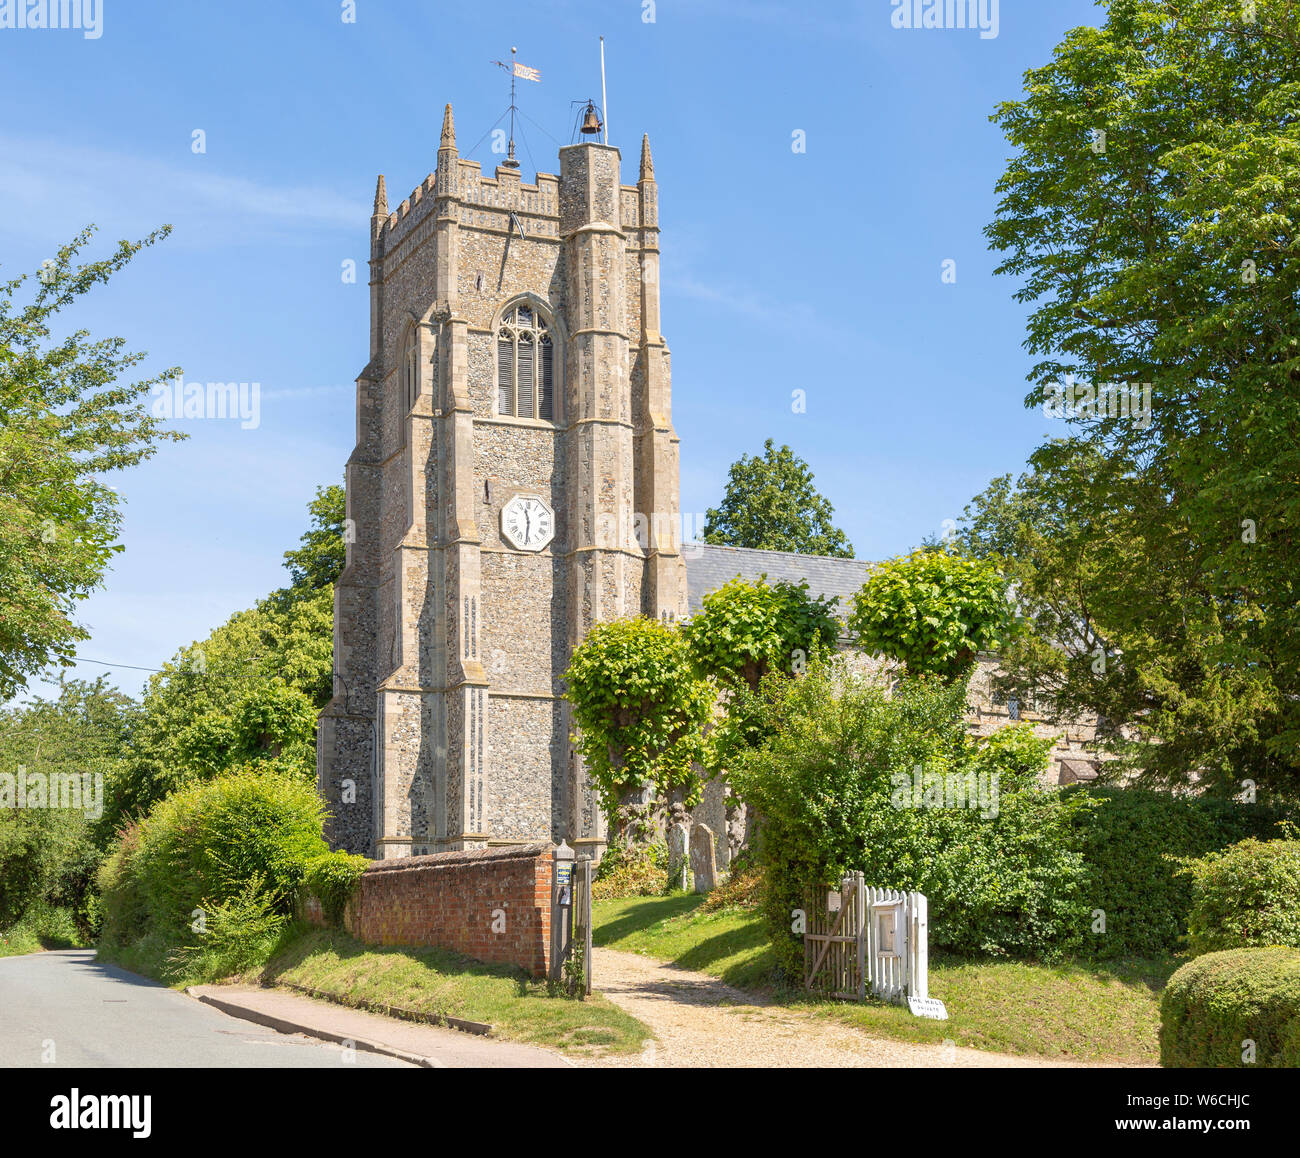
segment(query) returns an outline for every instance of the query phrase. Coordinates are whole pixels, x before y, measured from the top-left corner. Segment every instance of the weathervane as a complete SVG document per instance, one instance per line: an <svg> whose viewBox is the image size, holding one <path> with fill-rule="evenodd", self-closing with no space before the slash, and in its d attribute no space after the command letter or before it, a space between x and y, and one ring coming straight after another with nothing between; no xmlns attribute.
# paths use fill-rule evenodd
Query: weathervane
<svg viewBox="0 0 1300 1158"><path fill-rule="evenodd" d="M541 81L540 70L519 63L516 59L517 47L511 46L511 63L498 60L491 62L507 71L511 78L510 107L510 128L507 159L503 163L504 167L519 168L519 163L515 157L514 125L516 109L516 78L537 82Z"/></svg>

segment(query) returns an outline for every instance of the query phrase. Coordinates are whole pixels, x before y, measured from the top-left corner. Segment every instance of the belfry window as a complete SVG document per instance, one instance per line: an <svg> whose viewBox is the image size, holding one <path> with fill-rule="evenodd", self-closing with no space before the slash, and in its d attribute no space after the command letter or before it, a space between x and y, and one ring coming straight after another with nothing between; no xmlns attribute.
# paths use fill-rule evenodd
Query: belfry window
<svg viewBox="0 0 1300 1158"><path fill-rule="evenodd" d="M554 420L554 348L546 322L530 305L521 304L506 311L498 335L498 413L505 416L547 420Z"/></svg>

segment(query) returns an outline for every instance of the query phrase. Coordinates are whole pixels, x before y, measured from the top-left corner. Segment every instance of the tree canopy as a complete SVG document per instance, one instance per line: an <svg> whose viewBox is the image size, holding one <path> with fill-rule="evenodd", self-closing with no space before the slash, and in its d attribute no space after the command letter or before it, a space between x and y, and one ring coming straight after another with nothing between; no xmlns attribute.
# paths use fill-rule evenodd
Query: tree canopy
<svg viewBox="0 0 1300 1158"><path fill-rule="evenodd" d="M951 682L968 673L980 652L998 648L1012 624L1006 583L993 565L939 550L920 549L909 555L877 565L855 597L847 626L864 650L901 659L913 675L933 674Z"/></svg>
<svg viewBox="0 0 1300 1158"><path fill-rule="evenodd" d="M1030 309L1026 347L1036 358L1026 406L1050 405L1064 420L1063 435L1040 446L1017 487L1000 479L969 510L964 538L974 552L1014 555L1021 608L1040 627L1038 643L1006 657L1010 676L1055 694L1064 710L1094 709L1143 745L1136 759L1158 780L1262 778L1278 785L1300 781L1300 347L1295 324L1300 278L1296 249L1300 196L1300 35L1287 0L1111 0L1104 26L1070 31L1048 64L1027 73L1024 97L1001 105L994 118L1016 151L998 185L1000 200L987 236Z"/></svg>
<svg viewBox="0 0 1300 1158"><path fill-rule="evenodd" d="M82 263L77 259L94 231L86 228L33 276L24 274L0 284L0 702L10 697L50 664L68 661L87 632L73 617L75 606L99 585L118 546L119 498L101 476L139 464L155 452L159 441L184 437L161 428L142 398L155 385L180 373L173 367L150 379L125 384L119 380L143 360L144 353L126 351L124 338L91 339L86 329L55 337L63 311L169 232L166 226L137 242L121 241L111 257ZM24 304L14 301L30 280L31 292Z"/></svg>
<svg viewBox="0 0 1300 1158"><path fill-rule="evenodd" d="M785 580L769 585L764 575L755 583L738 577L704 596L702 608L680 626L701 675L716 682L726 695L725 709L708 734L706 761L713 770L726 769L738 747L760 745L766 736L755 696L763 679L772 671L792 677L802 674L812 658L834 647L842 628L836 614L838 599L818 599L809 594L806 582L796 585Z"/></svg>
<svg viewBox="0 0 1300 1158"><path fill-rule="evenodd" d="M676 792L688 806L698 801L700 782L691 765L702 756L702 727L710 715L715 693L712 685L697 676L689 646L676 626L642 616L596 624L575 649L565 676L569 701L579 730L577 742L606 814L622 823L619 809L634 802L643 785L651 785L661 800Z"/></svg>
<svg viewBox="0 0 1300 1158"><path fill-rule="evenodd" d="M767 439L762 456L744 456L731 466L721 506L707 510L703 541L711 544L853 558L853 549L845 534L832 523L834 511L830 502L814 488L814 476L807 463L786 446L776 449L772 439Z"/></svg>

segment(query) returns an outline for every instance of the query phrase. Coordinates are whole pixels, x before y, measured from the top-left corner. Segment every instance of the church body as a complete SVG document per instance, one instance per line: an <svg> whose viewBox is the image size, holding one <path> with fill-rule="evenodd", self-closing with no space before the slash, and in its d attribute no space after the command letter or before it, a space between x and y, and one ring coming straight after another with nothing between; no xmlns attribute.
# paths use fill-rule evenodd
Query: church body
<svg viewBox="0 0 1300 1158"><path fill-rule="evenodd" d="M844 611L871 569L864 561L680 542L678 441L671 422L669 353L660 330L657 188L648 143L643 141L638 182L621 185L619 150L592 142L560 149L560 172L523 184L518 167L504 162L490 179L458 153L448 105L435 172L391 214L381 176L371 223L371 358L357 381L357 442L347 465L347 562L335 589L334 696L320 716L318 782L331 811L330 843L378 859L564 838L581 852L601 853L606 822L570 737L574 729L561 682L572 651L595 623L640 614L672 621L700 610L704 596L734 577L807 582L814 597L837 596ZM1055 784L1096 777L1095 720L1054 727L1044 717L998 700L990 688L996 657L983 657L968 723L980 735L1020 718L1056 739L1048 779ZM727 865L738 821L721 779L714 779L693 815L715 832L719 865Z"/></svg>
<svg viewBox="0 0 1300 1158"><path fill-rule="evenodd" d="M561 838L595 853L604 842L603 818L570 737L572 727L561 680L573 648L596 622L640 614L671 620L687 611L687 583L680 542L677 439L671 423L669 353L660 331L657 190L647 141L636 185L621 184L619 149L591 142L560 149L559 175L541 174L529 185L511 162L487 176L457 153L450 105L445 114L435 173L391 214L381 176L371 222L369 362L357 380L357 439L346 469L348 561L335 589L334 696L319 720L318 770L335 846L380 858Z"/></svg>

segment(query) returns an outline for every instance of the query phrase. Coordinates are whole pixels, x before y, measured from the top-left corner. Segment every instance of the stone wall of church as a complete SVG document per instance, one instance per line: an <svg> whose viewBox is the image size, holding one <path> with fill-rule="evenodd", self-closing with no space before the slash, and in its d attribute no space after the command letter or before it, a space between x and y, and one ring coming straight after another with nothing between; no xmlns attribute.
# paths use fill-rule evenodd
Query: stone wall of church
<svg viewBox="0 0 1300 1158"><path fill-rule="evenodd" d="M1036 736L1055 739L1042 780L1044 787L1072 782L1072 768L1078 765L1098 765L1107 758L1096 749L1097 721L1095 717L1066 721L1056 721L1038 710L1034 704L1009 704L994 693L993 682L999 671L996 655L983 653L979 658L969 683L966 722L970 735L985 737L1014 722L1030 725ZM863 674L888 676L899 665L880 656L870 656L849 648L844 653L851 670Z"/></svg>
<svg viewBox="0 0 1300 1158"><path fill-rule="evenodd" d="M490 696L488 722L493 744L487 789L487 829L493 841L524 841L536 839L538 833L548 833L556 842L565 836L563 778L554 774L562 766L565 752L561 699L521 696L504 692Z"/></svg>

